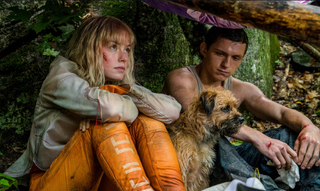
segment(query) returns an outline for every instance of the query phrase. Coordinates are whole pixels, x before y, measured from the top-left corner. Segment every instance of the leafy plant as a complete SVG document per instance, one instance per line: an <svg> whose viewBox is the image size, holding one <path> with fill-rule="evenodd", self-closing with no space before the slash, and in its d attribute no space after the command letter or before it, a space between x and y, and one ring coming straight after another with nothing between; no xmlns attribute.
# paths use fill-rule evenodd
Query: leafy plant
<svg viewBox="0 0 320 191"><path fill-rule="evenodd" d="M7 18L13 21L27 23L28 27L24 30L33 31L39 36L34 40L35 44L31 44L22 47L13 53L0 60L0 74L2 77L0 80L1 93L0 94L0 132L4 135L3 140L8 132L15 132L16 134L23 135L27 134L32 124L33 112L40 87L48 71L50 62L52 62L53 57L57 56L78 25L85 11L89 6L90 1L82 1L70 5L65 3L65 1L57 0L59 1L46 1L44 6L42 6L42 12L38 15L34 15L26 8L22 9L17 6L8 8L11 12Z"/></svg>
<svg viewBox="0 0 320 191"><path fill-rule="evenodd" d="M16 187L18 190L18 181L15 179L11 177L4 174L0 173L0 191L4 191L8 189L12 186Z"/></svg>
<svg viewBox="0 0 320 191"><path fill-rule="evenodd" d="M31 17L32 16L30 12L27 10L19 9L19 7L17 6L13 7L7 8L12 11L10 15L6 17L9 19L16 21L20 21L20 19L23 23L27 23Z"/></svg>
<svg viewBox="0 0 320 191"><path fill-rule="evenodd" d="M9 129L15 129L15 133L20 134L24 134L24 132L29 130L30 128L30 124L29 124L32 119L32 114L30 110L26 109L29 106L36 102L35 101L36 95L29 95L25 93L22 93L17 97L15 101L10 102L8 105L8 112L0 116L0 129L8 130ZM37 94L37 92L34 93Z"/></svg>
<svg viewBox="0 0 320 191"><path fill-rule="evenodd" d="M77 25L86 9L88 8L89 2L85 1L81 1L74 4L68 5L63 1L60 0L56 1L46 1L43 13L37 17L36 22L28 26L26 30L34 30L37 34L42 33L43 35L42 41L39 45L39 51L43 53L43 55L50 56L56 56L60 53L58 50L60 45L68 40L69 37L71 36L75 29L74 25ZM16 21L21 21L25 23L31 22L30 21L32 14L28 10L20 9L17 6L9 8L11 11L10 15L6 18Z"/></svg>
<svg viewBox="0 0 320 191"><path fill-rule="evenodd" d="M282 66L283 64L279 59L274 62L277 64L279 64L279 66Z"/></svg>

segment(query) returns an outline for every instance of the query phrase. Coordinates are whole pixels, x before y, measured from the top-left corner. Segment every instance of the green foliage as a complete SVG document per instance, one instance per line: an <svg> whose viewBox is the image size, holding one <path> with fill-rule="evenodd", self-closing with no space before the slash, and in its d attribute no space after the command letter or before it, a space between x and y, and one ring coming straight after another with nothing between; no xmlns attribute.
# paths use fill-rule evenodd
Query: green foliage
<svg viewBox="0 0 320 191"><path fill-rule="evenodd" d="M56 50L48 48L44 50L46 51L43 52L43 55L51 56L56 57L59 53L59 51L54 51Z"/></svg>
<svg viewBox="0 0 320 191"><path fill-rule="evenodd" d="M42 7L43 11L41 14L34 18L31 17L32 14L26 9L21 9L14 7L8 8L11 12L7 18L13 21L21 21L30 25L25 30L33 30L39 35L35 40L36 44L28 45L9 55L0 61L0 106L0 133L4 135L14 132L20 135L28 135L31 127L36 100L43 81L48 72L49 66L54 57L58 55L65 45L67 41L71 36L89 5L89 1L82 1L78 3L70 5L66 5L63 1L46 1L45 5Z"/></svg>
<svg viewBox="0 0 320 191"><path fill-rule="evenodd" d="M48 74L49 64L52 60L52 58L47 58L38 53L37 52L37 45L29 45L24 47L20 50L0 60L0 74L2 77L0 80L0 106L1 104L0 113L0 132L5 134L9 132L14 132L20 135L28 134L29 131L32 124L33 114L34 109L39 90L47 72Z"/></svg>
<svg viewBox="0 0 320 191"><path fill-rule="evenodd" d="M0 191L5 191L11 187L12 186L13 186L17 188L18 188L18 181L15 179L11 177L4 174L0 173Z"/></svg>
<svg viewBox="0 0 320 191"><path fill-rule="evenodd" d="M8 14L7 18L15 21L20 21L20 20L24 23L28 23L28 22L32 15L31 14L28 10L21 9L20 10L18 6L14 6L14 7L7 8L12 11L9 16Z"/></svg>
<svg viewBox="0 0 320 191"><path fill-rule="evenodd" d="M55 56L59 54L58 50L60 45L68 40L71 35L75 29L74 25L77 25L80 20L84 12L88 7L89 2L85 1L70 5L71 6L66 6L63 1L46 1L43 13L37 17L36 22L28 26L26 30L34 30L37 34L41 32L44 33L43 39L39 46L39 51L48 56ZM12 11L7 18L16 21L20 21L27 23L31 19L31 14L28 10L20 9L17 7L12 7L8 9Z"/></svg>
<svg viewBox="0 0 320 191"><path fill-rule="evenodd" d="M89 7L87 2L81 2L67 6L62 2L64 1L46 1L46 3L44 7L44 14L39 16L37 22L34 24L29 26L28 29L32 29L38 33L46 29L52 29L57 32L59 28L67 23L73 23L73 24L78 22L81 20L81 16L85 10Z"/></svg>
<svg viewBox="0 0 320 191"><path fill-rule="evenodd" d="M8 101L8 105L7 112L3 115L0 116L0 129L4 130L15 129L15 133L20 134L24 134L26 130L27 132L29 131L31 126L30 122L32 121L32 115L33 113L29 109L25 109L27 108L34 105L31 103L35 103L37 94L38 94L38 91L35 91L34 94L30 95L25 93L21 93L14 101ZM28 124L27 126L25 125Z"/></svg>
<svg viewBox="0 0 320 191"><path fill-rule="evenodd" d="M231 144L234 146L239 146L243 144L244 142L244 141L236 139L235 139L231 141Z"/></svg>
<svg viewBox="0 0 320 191"><path fill-rule="evenodd" d="M274 62L280 66L284 65L283 64L279 59Z"/></svg>

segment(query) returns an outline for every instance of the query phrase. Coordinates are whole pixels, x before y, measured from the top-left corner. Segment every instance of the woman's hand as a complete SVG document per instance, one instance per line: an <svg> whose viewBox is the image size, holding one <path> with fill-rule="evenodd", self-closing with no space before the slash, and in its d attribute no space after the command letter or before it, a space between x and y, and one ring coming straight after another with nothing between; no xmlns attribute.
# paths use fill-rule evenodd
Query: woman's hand
<svg viewBox="0 0 320 191"><path fill-rule="evenodd" d="M80 123L80 130L84 132L89 129L90 125L90 119L82 119Z"/></svg>
<svg viewBox="0 0 320 191"><path fill-rule="evenodd" d="M309 169L314 165L319 166L320 164L319 154L320 150L320 132L319 128L312 124L310 124L304 126L296 140L295 143L294 149L298 154L297 164L300 165L302 169L308 168Z"/></svg>
<svg viewBox="0 0 320 191"><path fill-rule="evenodd" d="M273 139L264 135L260 137L259 141L253 143L254 146L264 155L271 159L276 166L277 169L285 168L287 170L291 169L292 159L295 161L297 160L297 153L293 150L285 143L276 139Z"/></svg>

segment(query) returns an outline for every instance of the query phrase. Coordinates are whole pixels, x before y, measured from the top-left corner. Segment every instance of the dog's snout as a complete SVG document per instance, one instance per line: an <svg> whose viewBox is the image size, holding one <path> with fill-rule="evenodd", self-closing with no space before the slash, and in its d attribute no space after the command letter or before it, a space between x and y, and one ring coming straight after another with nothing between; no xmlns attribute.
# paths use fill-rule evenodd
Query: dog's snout
<svg viewBox="0 0 320 191"><path fill-rule="evenodd" d="M237 120L239 123L243 123L244 122L244 118L240 116L240 117L237 118Z"/></svg>

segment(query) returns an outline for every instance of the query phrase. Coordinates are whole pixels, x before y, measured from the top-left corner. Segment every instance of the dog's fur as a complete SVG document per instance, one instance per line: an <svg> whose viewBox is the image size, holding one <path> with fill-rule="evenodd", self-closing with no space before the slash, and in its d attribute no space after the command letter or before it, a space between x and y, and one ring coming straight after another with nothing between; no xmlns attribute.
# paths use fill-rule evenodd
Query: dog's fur
<svg viewBox="0 0 320 191"><path fill-rule="evenodd" d="M176 150L185 187L187 191L199 191L208 187L209 185L209 176L213 169L214 163L216 156L213 148L221 135L230 135L236 133L243 123L243 119L237 109L237 100L230 91L222 89L206 91L195 97L193 101L188 108L180 117L177 121L167 126L167 128L174 146Z"/></svg>

